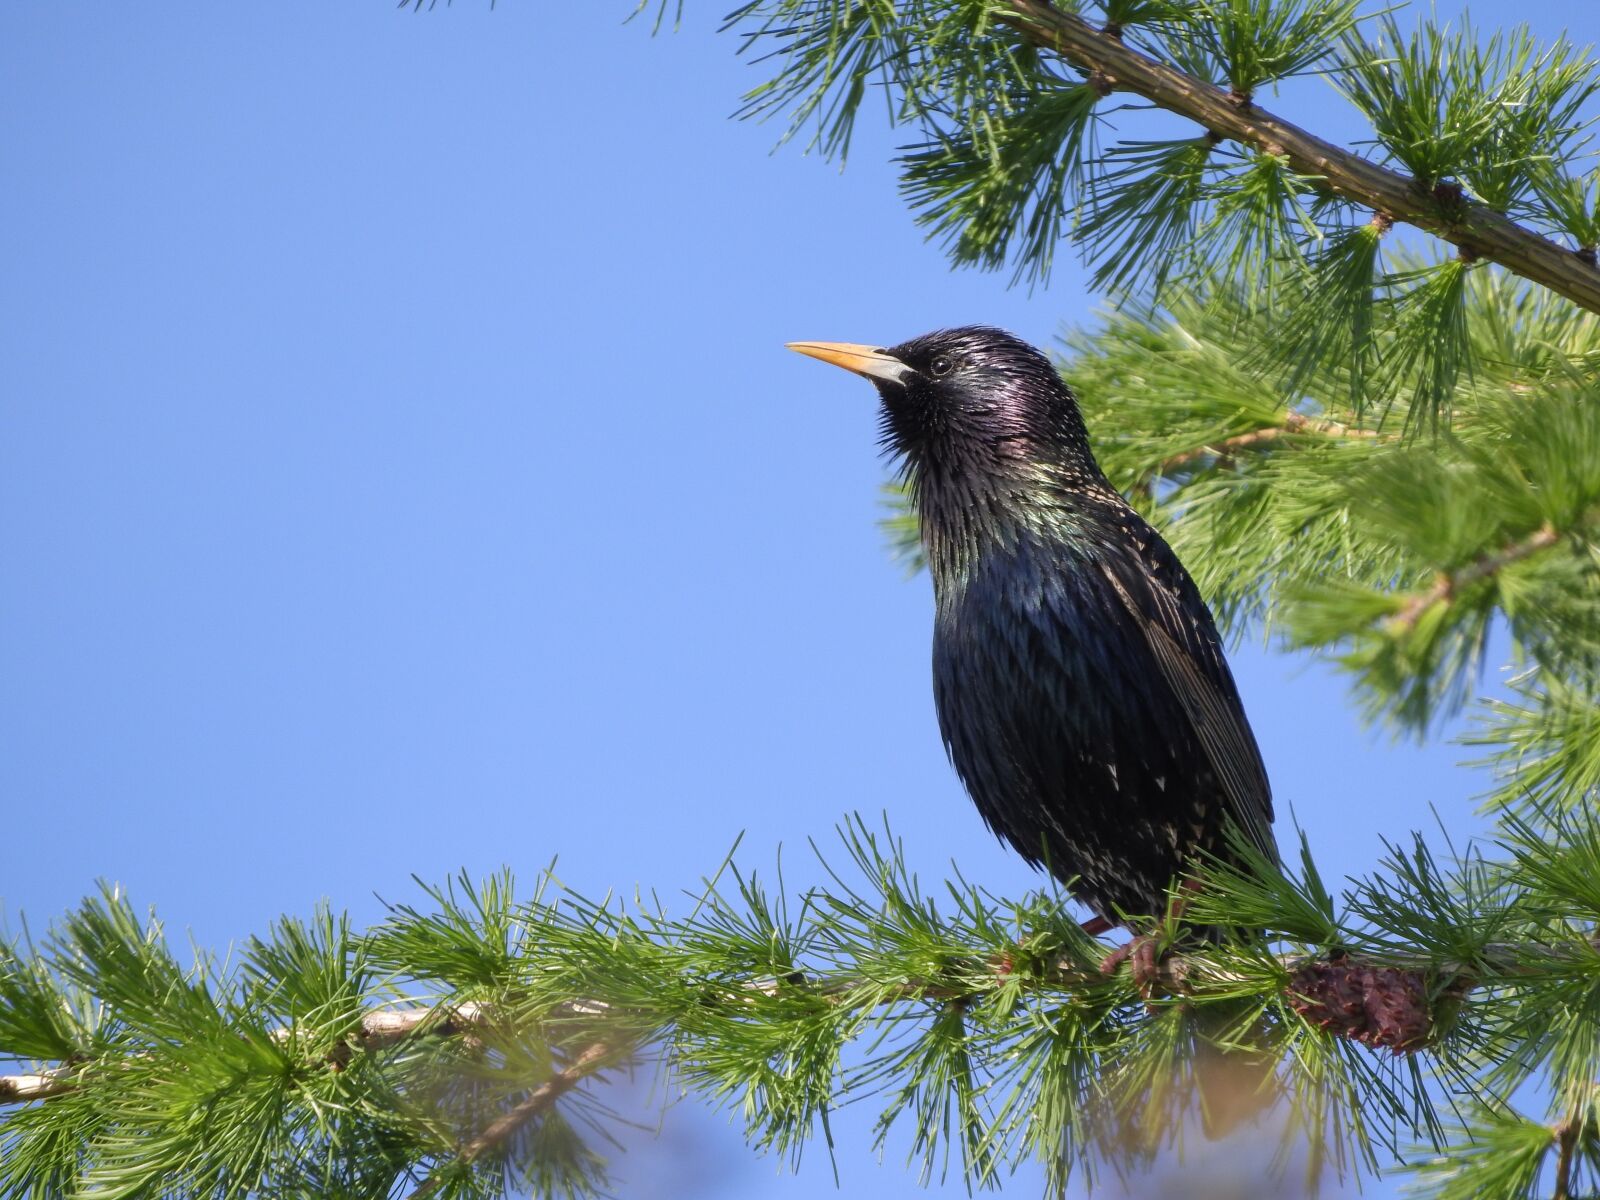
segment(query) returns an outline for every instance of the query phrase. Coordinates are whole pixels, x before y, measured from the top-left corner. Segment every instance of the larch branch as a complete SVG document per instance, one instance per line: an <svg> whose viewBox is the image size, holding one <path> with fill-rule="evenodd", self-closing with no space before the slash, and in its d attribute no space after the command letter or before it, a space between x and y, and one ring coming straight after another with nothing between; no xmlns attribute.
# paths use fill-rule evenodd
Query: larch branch
<svg viewBox="0 0 1600 1200"><path fill-rule="evenodd" d="M1282 990L1298 1010L1335 1036L1415 1050L1422 1042L1375 1041L1357 1025L1319 1018L1310 1010L1337 996L1337 988L1358 977L1382 996L1411 986L1411 976L1441 982L1447 992L1459 997L1480 986L1540 975L1575 958L1576 949L1532 943L1492 943L1471 963L1442 962L1425 954L1400 952L1369 956L1335 952L1324 955L1284 954L1274 957L1286 980ZM743 997L810 994L833 1004L974 1001L1014 977L1015 963L1002 956L973 962L974 978L951 982L914 978L878 980L852 975L750 980L723 994L731 1004ZM344 1054L328 1056L322 1064L332 1071L345 1068L351 1053L387 1048L415 1036L470 1037L498 1018L496 1007L479 1002L441 1003L412 1007L375 1009L364 1015ZM594 1039L564 1069L539 1086L463 1150L463 1157L478 1157L542 1112L619 1050L616 1041ZM1206 953L1184 953L1159 959L1151 981L1157 991L1173 996L1203 998L1208 990L1252 982L1255 977L1219 962ZM91 1063L0 1076L0 1104L45 1101L75 1091ZM1064 958L1024 978L1024 991L1069 991L1106 986L1112 980L1095 964ZM605 1000L574 998L546 1016L601 1019L617 1010ZM272 1036L288 1042L297 1031L285 1026ZM520 1112L520 1118L510 1126L503 1123Z"/></svg>
<svg viewBox="0 0 1600 1200"><path fill-rule="evenodd" d="M1493 576L1506 567L1559 543L1562 534L1547 521L1535 532L1496 551L1486 554L1458 569L1440 572L1431 586L1412 595L1388 624L1390 632L1400 634L1409 633L1430 609L1450 601L1459 590Z"/></svg>
<svg viewBox="0 0 1600 1200"><path fill-rule="evenodd" d="M1057 53L1108 88L1136 93L1166 110L1191 118L1208 131L1285 159L1297 173L1322 179L1332 191L1385 217L1421 228L1457 246L1476 258L1488 259L1563 296L1590 312L1600 312L1600 270L1577 253L1464 196L1445 213L1427 189L1413 178L1334 145L1240 97L1133 50L1112 33L1099 31L1079 16L1059 10L1046 0L1005 0L1010 13L1003 19L1036 45Z"/></svg>
<svg viewBox="0 0 1600 1200"><path fill-rule="evenodd" d="M391 1046L419 1033L452 1036L464 1033L488 1020L491 1011L487 1005L469 1001L456 1005L374 1009L364 1015L352 1039L354 1047L370 1050ZM0 1075L0 1105L50 1099L76 1090L80 1067L63 1066L32 1073ZM296 1031L291 1025L272 1030L272 1040L282 1043L292 1039ZM347 1054L330 1059L329 1066L342 1067L348 1059Z"/></svg>
<svg viewBox="0 0 1600 1200"><path fill-rule="evenodd" d="M1333 420L1320 420L1289 411L1279 425L1267 426L1235 435L1217 442L1181 452L1162 461L1157 469L1162 475L1208 458L1226 458L1235 451L1258 447L1281 439L1287 435L1321 435L1329 438L1376 439L1380 436L1377 431L1364 429Z"/></svg>
<svg viewBox="0 0 1600 1200"><path fill-rule="evenodd" d="M44 1071L0 1076L0 1105L48 1099L73 1091L76 1087L73 1070L67 1068L55 1068Z"/></svg>

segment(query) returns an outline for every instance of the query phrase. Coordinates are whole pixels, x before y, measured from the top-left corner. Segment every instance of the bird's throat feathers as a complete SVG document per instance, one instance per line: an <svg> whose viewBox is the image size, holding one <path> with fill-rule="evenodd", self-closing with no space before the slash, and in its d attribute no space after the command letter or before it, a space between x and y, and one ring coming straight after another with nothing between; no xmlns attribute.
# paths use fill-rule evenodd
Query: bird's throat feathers
<svg viewBox="0 0 1600 1200"><path fill-rule="evenodd" d="M1004 472L962 472L949 474L908 464L907 477L917 506L922 544L937 589L959 586L981 562L994 556L1012 558L1041 552L1051 556L1088 554L1106 509L1121 506L1121 500L1096 468L1085 474L1042 463L1014 464Z"/></svg>
<svg viewBox="0 0 1600 1200"><path fill-rule="evenodd" d="M937 584L951 584L964 577L978 561L992 554L1011 555L1029 546L1069 550L1075 546L1087 547L1108 511L1126 506L1095 463L1085 441L1064 451L1059 441L1041 451L1030 435L997 441L971 441L962 437L946 437L923 447L920 453L903 455L903 476L916 503L923 546Z"/></svg>

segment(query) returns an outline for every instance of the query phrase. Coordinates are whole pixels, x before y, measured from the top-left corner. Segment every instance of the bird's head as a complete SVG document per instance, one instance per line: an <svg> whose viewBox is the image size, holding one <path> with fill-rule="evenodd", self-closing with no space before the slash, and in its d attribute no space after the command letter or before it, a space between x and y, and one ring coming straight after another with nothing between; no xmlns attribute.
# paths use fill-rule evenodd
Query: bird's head
<svg viewBox="0 0 1600 1200"><path fill-rule="evenodd" d="M990 327L971 326L930 333L888 348L845 343L793 342L788 348L845 368L870 379L881 396L884 445L903 460L913 480L923 485L940 480L971 481L1032 475L1042 466L1094 471L1082 419L1073 397L1043 353L1007 332Z"/></svg>

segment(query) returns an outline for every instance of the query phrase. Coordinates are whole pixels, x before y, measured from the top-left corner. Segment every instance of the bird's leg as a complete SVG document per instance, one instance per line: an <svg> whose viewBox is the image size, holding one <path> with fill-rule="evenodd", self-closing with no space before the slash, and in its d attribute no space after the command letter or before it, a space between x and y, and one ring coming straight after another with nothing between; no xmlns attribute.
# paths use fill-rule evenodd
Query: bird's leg
<svg viewBox="0 0 1600 1200"><path fill-rule="evenodd" d="M1115 973L1125 961L1129 963L1131 976L1140 993L1148 1000L1162 979L1161 961L1170 950L1170 946L1163 948L1163 933L1182 917L1190 898L1182 893L1199 891L1200 883L1191 879L1184 879L1180 885L1180 894L1173 895L1169 900L1166 918L1157 932L1137 936L1131 941L1113 951L1102 960L1099 969L1102 974L1109 976ZM1092 922L1086 922L1082 924L1086 932Z"/></svg>
<svg viewBox="0 0 1600 1200"><path fill-rule="evenodd" d="M1160 963L1164 953L1160 934L1142 934L1112 951L1099 963L1099 972L1109 977L1115 973L1125 961L1129 964L1132 978L1141 995L1149 999L1160 982L1162 974Z"/></svg>
<svg viewBox="0 0 1600 1200"><path fill-rule="evenodd" d="M1100 974L1110 977L1119 969L1123 962L1131 960L1134 977L1142 992L1148 997L1149 990L1145 982L1141 982L1155 970L1158 964L1153 940L1148 936L1140 936L1110 952L1099 964ZM1118 923L1099 915L1080 923L1081 930L1092 938L1118 928Z"/></svg>

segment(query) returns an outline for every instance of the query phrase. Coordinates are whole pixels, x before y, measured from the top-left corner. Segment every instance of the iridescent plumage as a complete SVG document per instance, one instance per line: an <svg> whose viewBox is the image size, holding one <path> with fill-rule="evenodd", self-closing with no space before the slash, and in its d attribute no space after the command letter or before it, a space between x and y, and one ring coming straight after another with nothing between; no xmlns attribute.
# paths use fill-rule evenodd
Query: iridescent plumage
<svg viewBox="0 0 1600 1200"><path fill-rule="evenodd" d="M1031 862L1045 865L1095 912L1110 920L1162 913L1167 890L1202 851L1228 855L1222 829L1230 822L1274 859L1270 786L1211 616L1189 576L1166 543L1112 487L1096 464L1076 401L1044 354L1002 330L968 327L930 334L884 350L812 344L795 347L867 374L881 393L884 445L901 460L916 502L936 599L932 676L940 725L951 760L987 824Z"/></svg>

